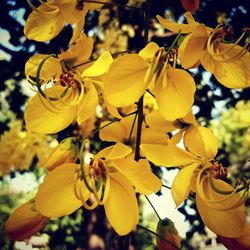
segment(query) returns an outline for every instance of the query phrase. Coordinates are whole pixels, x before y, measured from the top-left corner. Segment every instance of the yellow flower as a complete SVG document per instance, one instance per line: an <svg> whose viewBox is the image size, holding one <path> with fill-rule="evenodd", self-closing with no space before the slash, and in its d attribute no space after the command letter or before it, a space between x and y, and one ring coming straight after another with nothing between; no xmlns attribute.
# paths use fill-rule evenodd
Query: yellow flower
<svg viewBox="0 0 250 250"><path fill-rule="evenodd" d="M44 166L47 158L49 154L52 149L53 144L57 142L49 136L33 133L29 131L22 130L22 123L19 121L13 121L11 128L3 133L0 139L0 176L8 174L12 171L19 169L21 170L25 170L29 169L35 156L37 156L38 160L37 166Z"/></svg>
<svg viewBox="0 0 250 250"><path fill-rule="evenodd" d="M28 3L33 10L29 16L27 20L24 28L24 32L25 36L29 39L38 41L42 42L51 40L53 38L58 35L63 28L66 23L72 24L76 24L74 31L73 37L73 41L78 38L78 36L82 31L85 21L85 16L90 9L102 8L102 4L90 3L91 1L87 2L89 3L79 0L48 0L47 2L41 1L41 5L37 8L33 6L29 0L27 0ZM102 3L109 2L109 0L103 0Z"/></svg>
<svg viewBox="0 0 250 250"><path fill-rule="evenodd" d="M28 202L17 208L11 215L8 219L5 226L5 231L10 238L10 239L18 241L19 241L31 238L30 237L38 232L48 223L49 219L46 217L37 212L35 208L34 200L32 200Z"/></svg>
<svg viewBox="0 0 250 250"><path fill-rule="evenodd" d="M194 100L195 84L193 78L185 70L177 69L173 66L170 65L170 59L176 56L174 52L168 53L162 48L159 48L157 44L151 42L142 50L137 54L130 54L119 57L113 61L108 70L104 84L104 91L106 98L111 105L118 107L128 106L135 103L145 93L146 89L151 89L156 98L156 100L159 110L164 118L171 121L186 115L192 106Z"/></svg>
<svg viewBox="0 0 250 250"><path fill-rule="evenodd" d="M47 55L37 55L31 58L26 64L26 73L30 80L39 78L39 82L33 83L37 85L38 92L29 102L25 111L25 121L28 129L39 133L55 133L69 126L76 118L78 125L90 118L95 112L98 101L98 96L97 91L93 83L93 78L96 77L98 82L100 77L105 74L112 60L111 55L107 52L103 53L93 64L83 68L82 73L72 67L80 62L86 62L90 55L93 47L93 40L82 34L73 46L65 52L58 55L58 58L54 58ZM45 68L42 68L44 62Z"/></svg>
<svg viewBox="0 0 250 250"><path fill-rule="evenodd" d="M190 191L196 192L196 202L198 210L204 223L214 232L218 235L232 238L239 237L245 224L245 210L243 204L247 194L247 190L245 190L241 197L235 188L223 181L226 175L226 170L219 164L213 160L217 153L217 140L212 131L204 127L198 126L192 126L184 133L184 143L187 150L183 150L173 145L168 146L156 145L142 145L141 149L147 159L158 165L169 166L179 166L181 169L175 178L171 189L172 195L178 207L187 197Z"/></svg>
<svg viewBox="0 0 250 250"><path fill-rule="evenodd" d="M158 191L161 186L161 181L153 174L147 161L143 160L136 162L127 157L133 150L120 143L115 144L117 145L106 148L101 151L91 159L90 163L85 165L81 171L79 164L67 163L59 166L52 171L48 173L39 189L35 199L36 206L38 211L45 216L50 217L58 217L70 214L82 206L88 209L94 209L98 204L103 205L107 216L112 226L119 235L124 235L132 231L138 222L138 206L134 186L139 193L148 194Z"/></svg>
<svg viewBox="0 0 250 250"><path fill-rule="evenodd" d="M247 33L245 30L236 42L232 42L228 41L224 42L231 33L231 31L227 26L219 25L214 29L208 27L195 21L190 12L185 13L188 24L179 24L165 19L158 15L157 18L162 25L169 30L175 32L180 32L186 34L179 48L179 56L181 63L184 68L189 68L196 67L201 63L205 69L213 74L220 83L229 88L244 88L250 86L250 70L249 66L250 54L247 49L249 42L246 43L244 47L238 45Z"/></svg>

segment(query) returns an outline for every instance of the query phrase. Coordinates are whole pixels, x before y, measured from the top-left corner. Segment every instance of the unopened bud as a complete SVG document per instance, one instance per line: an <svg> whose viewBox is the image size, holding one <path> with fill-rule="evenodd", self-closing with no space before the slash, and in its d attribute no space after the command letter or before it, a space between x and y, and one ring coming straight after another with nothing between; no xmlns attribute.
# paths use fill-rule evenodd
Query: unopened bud
<svg viewBox="0 0 250 250"><path fill-rule="evenodd" d="M33 200L26 203L19 207L11 214L6 223L5 228L5 233L8 235L10 239L19 241L23 240L28 239L33 235L40 231L43 227L47 225L49 218L45 217L35 210L34 205L34 200Z"/></svg>
<svg viewBox="0 0 250 250"><path fill-rule="evenodd" d="M192 12L196 11L199 7L200 3L200 0L181 0L182 5L185 10L188 11Z"/></svg>
<svg viewBox="0 0 250 250"><path fill-rule="evenodd" d="M175 227L174 223L169 219L167 218L164 219L159 221L157 227L156 231L159 236L161 236L161 238L159 237L156 238L157 246L159 250L175 250L181 247L181 239L176 228Z"/></svg>
<svg viewBox="0 0 250 250"><path fill-rule="evenodd" d="M66 163L74 163L77 159L79 152L79 148L77 143L76 142L74 137L69 137L60 142L60 143L51 153L46 163L46 166L49 172L53 170L60 165Z"/></svg>

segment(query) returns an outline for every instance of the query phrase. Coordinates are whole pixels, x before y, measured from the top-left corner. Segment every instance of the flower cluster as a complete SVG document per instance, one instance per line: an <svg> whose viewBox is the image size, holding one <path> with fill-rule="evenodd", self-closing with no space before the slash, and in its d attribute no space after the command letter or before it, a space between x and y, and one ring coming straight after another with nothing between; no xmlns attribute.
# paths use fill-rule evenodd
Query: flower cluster
<svg viewBox="0 0 250 250"><path fill-rule="evenodd" d="M230 29L226 26L221 25L213 29L195 21L189 11L185 14L188 24L178 24L158 16L159 23L169 30L178 34L170 47L159 47L155 42L149 42L137 53L128 53L117 57L106 51L95 60L90 60L93 48L93 39L81 32L87 10L102 6L90 2L68 0L60 1L51 0L44 2L37 8L30 4L33 9L25 25L25 35L30 39L47 42L60 32L65 22L75 25L69 49L57 55L36 54L29 59L25 66L25 75L37 94L29 100L25 113L25 120L28 130L44 134L58 133L74 122L81 126L95 115L98 104L110 114L107 120L99 125L99 139L113 144L103 149L88 159L84 154L86 139L82 137L80 150L78 150L79 140L72 138L64 140L51 154L46 162L48 172L39 188L33 203L33 210L44 220L71 214L82 206L91 210L103 204L109 222L119 235L125 235L135 229L139 219L138 204L135 192L146 195L160 190L162 182L151 170L151 166L178 167L180 171L175 178L171 190L177 207L192 193L195 193L197 207L203 221L211 230L221 237L240 238L246 223L244 203L248 195L249 183L245 179L237 182L235 186L226 183L227 171L215 158L218 150L217 139L211 130L199 125L191 111L195 96L196 84L191 74L186 70L202 64L205 69L213 74L220 83L230 88L244 88L249 86L249 61L248 42L242 48L239 44L248 32L246 29L236 42L229 42ZM40 220L24 227L32 234L39 230ZM16 211L10 218L7 225L12 228L10 237L13 233L12 216L17 216ZM31 205L26 205L28 212L19 216L29 216ZM15 235L21 231L19 224ZM184 147L178 146L182 140Z"/></svg>
<svg viewBox="0 0 250 250"><path fill-rule="evenodd" d="M7 131L1 136L0 141L0 176L8 174L12 171L17 170L25 170L29 169L33 160L36 155L38 159L37 166L43 166L47 160L52 148L53 144L55 145L57 142L50 137L44 134L38 134L30 131L26 131L22 129L21 121L15 121L9 131Z"/></svg>

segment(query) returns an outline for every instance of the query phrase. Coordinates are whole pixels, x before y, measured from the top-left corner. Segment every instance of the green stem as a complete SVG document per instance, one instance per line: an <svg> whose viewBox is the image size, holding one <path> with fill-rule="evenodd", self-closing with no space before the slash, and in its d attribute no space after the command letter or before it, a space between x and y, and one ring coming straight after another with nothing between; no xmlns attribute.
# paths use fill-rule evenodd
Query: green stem
<svg viewBox="0 0 250 250"><path fill-rule="evenodd" d="M170 46L170 48L169 46L166 52L167 55L169 52L170 52L177 42L182 34L181 35L181 31L180 30L174 40Z"/></svg>
<svg viewBox="0 0 250 250"><path fill-rule="evenodd" d="M131 142L132 135L134 128L137 116L137 113L136 113L131 127L129 136L128 141L129 145Z"/></svg>
<svg viewBox="0 0 250 250"><path fill-rule="evenodd" d="M154 211L160 221L162 220L157 211L149 199L146 195L144 195L150 205Z"/></svg>
<svg viewBox="0 0 250 250"><path fill-rule="evenodd" d="M181 249L174 245L174 244L163 237L155 232L139 224L138 223L137 227L146 231L156 236L162 240L163 241L164 241L170 245L174 248L178 250L179 250Z"/></svg>
<svg viewBox="0 0 250 250"><path fill-rule="evenodd" d="M162 184L162 187L164 187L170 190L171 190L171 187L170 187L166 185Z"/></svg>
<svg viewBox="0 0 250 250"><path fill-rule="evenodd" d="M140 148L141 138L141 134L143 119L143 96L141 96L138 102L137 110L138 118L136 139L135 152L134 160L137 161L139 161L140 157ZM151 0L146 0L145 7L145 27L143 41L145 47L148 42L149 29L150 19L150 14Z"/></svg>

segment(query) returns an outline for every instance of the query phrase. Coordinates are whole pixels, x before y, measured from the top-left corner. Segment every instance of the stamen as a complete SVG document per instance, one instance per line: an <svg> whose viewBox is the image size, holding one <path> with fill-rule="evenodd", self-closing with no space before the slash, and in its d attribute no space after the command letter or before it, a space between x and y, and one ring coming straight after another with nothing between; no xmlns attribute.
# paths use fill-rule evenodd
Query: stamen
<svg viewBox="0 0 250 250"><path fill-rule="evenodd" d="M248 52L249 41L245 44L241 51L235 55L232 56L227 58L226 55L227 54L235 48L235 46L239 44L247 33L248 33L246 29L237 40L230 46L226 49L222 51L218 51L219 48L220 50L220 44L222 44L221 39L221 37L219 37L213 40L213 39L218 33L220 34L223 30L223 28L221 28L217 30L215 29L209 37L207 43L207 50L209 54L213 56L213 59L217 61L230 62L237 60L242 57L242 56Z"/></svg>
<svg viewBox="0 0 250 250"><path fill-rule="evenodd" d="M235 191L226 191L218 189L215 185L213 181L213 179L210 175L211 179L210 177L209 180L211 186L214 191L220 194L228 195L232 193L233 192ZM248 182L243 186L241 187L236 189L236 191L237 193L242 191L246 189L249 189L250 182Z"/></svg>
<svg viewBox="0 0 250 250"><path fill-rule="evenodd" d="M73 100L69 102L65 102L61 96L57 94L59 93L56 92L56 89L52 87L53 88L51 88L56 97L55 97L57 101L59 101L67 107L70 107L68 108L76 106L81 100L83 96L83 92L81 87L80 95L76 97L73 97L78 99L75 102L73 98ZM70 87L67 87L67 91L69 88Z"/></svg>
<svg viewBox="0 0 250 250"><path fill-rule="evenodd" d="M60 110L52 104L52 103L49 99L45 98L49 103L51 106L50 108L46 103L45 104L44 97L42 97L38 92L38 96L42 104L45 108L51 112L56 114L60 113ZM55 110L51 109L51 108L52 106L54 109Z"/></svg>

